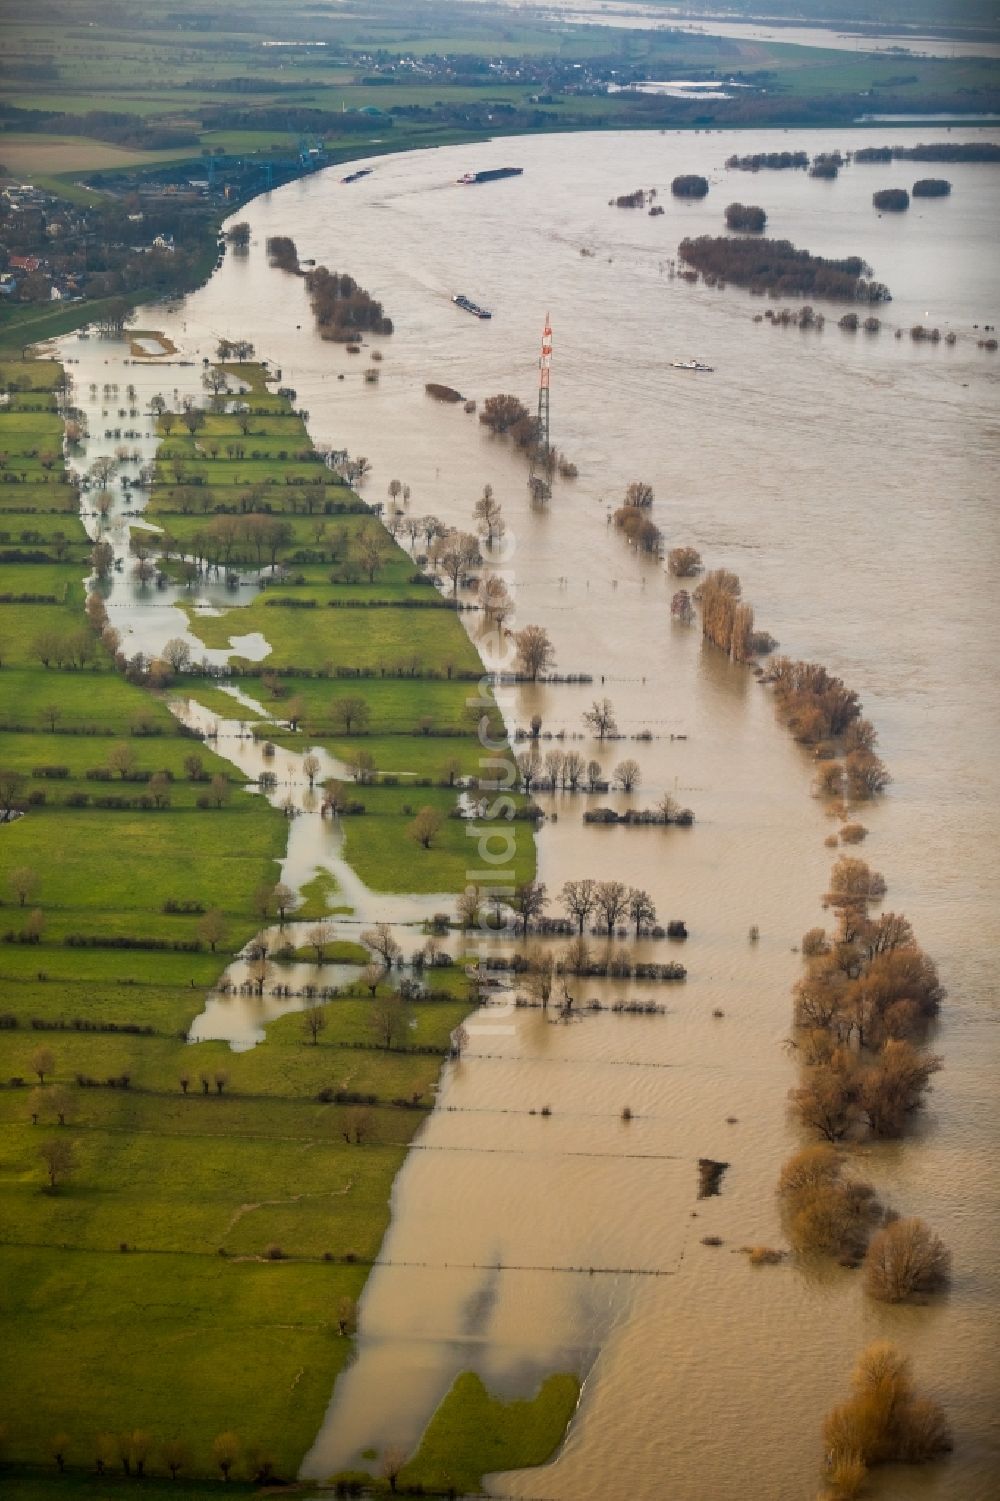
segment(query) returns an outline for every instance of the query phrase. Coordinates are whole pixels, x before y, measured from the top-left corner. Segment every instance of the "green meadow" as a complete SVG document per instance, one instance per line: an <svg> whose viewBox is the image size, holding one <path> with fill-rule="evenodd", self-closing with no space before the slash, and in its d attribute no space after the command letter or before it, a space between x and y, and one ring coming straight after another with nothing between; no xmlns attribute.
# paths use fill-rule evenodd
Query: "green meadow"
<svg viewBox="0 0 1000 1501"><path fill-rule="evenodd" d="M128 681L84 611L90 544L68 498L59 444L58 365L5 362L0 384L19 388L0 416L0 450L19 481L3 484L0 557L0 785L10 817L0 824L0 1369L4 1452L24 1496L112 1494L141 1457L146 1495L156 1497L178 1455L181 1495L214 1495L233 1442L232 1489L271 1475L293 1478L353 1346L354 1306L388 1223L390 1188L430 1104L451 1034L471 1005L463 971L443 971L413 1007L406 1043L386 1050L372 1030L373 999L340 965L365 958L355 943L333 944L315 982L336 991L314 1040L297 1012L269 1023L264 1044L236 1054L224 1042L187 1043L188 1030L229 958L259 929L259 890L276 882L288 823L208 742L193 740L166 706L171 694L192 695L222 717L248 714L200 672ZM455 776L477 770L478 738L464 699L477 691L479 660L458 618L366 507L315 460L301 420L264 385L261 370L245 368L252 432L219 412L208 419L217 438L294 445L302 460L267 459L268 479L236 477L243 460L202 454L203 432L167 442L159 456L150 510L179 558L198 550L195 530L231 513L291 522L279 560L285 573L249 606L191 622L206 645L259 628L273 645L270 657L237 680L279 719L295 698L299 723L260 731L300 749L321 744L343 760L367 750L371 776L350 789L366 811L344 820L346 857L366 883L381 891L457 893L479 857L456 807ZM336 603L357 597L351 566L362 532L379 535L378 607ZM318 482L326 521L346 524L337 559L296 563L296 554L330 548L296 508ZM337 883L323 871L301 891L301 913L314 918L337 909ZM496 825L514 836L513 861L522 879L535 871L530 823ZM409 836L414 811L430 805L443 815L429 850ZM336 701L352 694L365 702L364 732L344 734ZM284 591L309 591L310 610L267 603ZM221 914L214 952L200 930L207 909ZM177 507L192 488L208 497L197 518ZM2 558L30 531L33 562ZM203 796L211 777L223 788L218 807ZM339 1090L366 1104L329 1103ZM183 486L172 470L183 445Z"/></svg>

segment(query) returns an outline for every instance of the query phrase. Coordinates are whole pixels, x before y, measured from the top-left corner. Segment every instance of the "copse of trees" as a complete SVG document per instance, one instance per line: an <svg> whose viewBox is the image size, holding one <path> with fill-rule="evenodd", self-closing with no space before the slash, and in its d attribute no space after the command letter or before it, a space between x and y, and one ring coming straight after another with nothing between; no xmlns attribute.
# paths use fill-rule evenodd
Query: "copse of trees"
<svg viewBox="0 0 1000 1501"><path fill-rule="evenodd" d="M910 200L908 192L898 187L876 191L872 197L873 206L880 212L901 212L908 209Z"/></svg>
<svg viewBox="0 0 1000 1501"><path fill-rule="evenodd" d="M766 225L767 216L765 210L759 206L747 205L737 202L733 202L728 205L725 211L725 217L727 228L736 231L750 233L759 233L763 231Z"/></svg>
<svg viewBox="0 0 1000 1501"><path fill-rule="evenodd" d="M854 161L858 163L888 162L894 160L966 162L1000 162L1000 144L986 141L966 142L949 142L919 144L913 147L900 146L872 147L861 148L854 153Z"/></svg>
<svg viewBox="0 0 1000 1501"><path fill-rule="evenodd" d="M929 1024L936 1017L944 994L934 962L916 945L910 924L898 914L886 913L873 920L868 909L885 895L884 879L859 858L843 856L834 867L826 902L838 913L836 930L830 939L822 930L812 930L803 943L808 970L795 987L795 1044L804 1063L800 1085L791 1092L792 1107L801 1124L831 1143L865 1131L877 1138L902 1136L942 1061L923 1046Z"/></svg>
<svg viewBox="0 0 1000 1501"><path fill-rule="evenodd" d="M747 154L740 156L735 154L726 160L725 166L730 169L736 169L756 172L763 168L776 170L808 168L810 159L806 151L783 152L774 152Z"/></svg>
<svg viewBox="0 0 1000 1501"><path fill-rule="evenodd" d="M944 179L926 178L917 180L913 185L911 191L913 197L941 197L950 195L951 185L949 181Z"/></svg>
<svg viewBox="0 0 1000 1501"><path fill-rule="evenodd" d="M862 707L857 692L847 688L842 679L832 675L823 666L782 656L773 660L766 680L772 684L779 710L795 738L807 744L816 744L845 736L856 721L860 720Z"/></svg>
<svg viewBox="0 0 1000 1501"><path fill-rule="evenodd" d="M682 240L678 252L680 259L708 278L731 282L758 292L771 291L781 294L802 294L827 297L833 299L874 303L891 300L890 292L884 284L871 280L871 269L860 257L854 256L833 260L796 248L790 241L751 237L701 236Z"/></svg>
<svg viewBox="0 0 1000 1501"><path fill-rule="evenodd" d="M755 631L753 607L741 598L742 588L739 578L729 570L719 569L708 573L694 594L701 610L702 628L704 636L735 661L747 662L757 655L771 651L776 644L768 633Z"/></svg>
<svg viewBox="0 0 1000 1501"><path fill-rule="evenodd" d="M704 177L697 174L682 174L675 177L671 183L671 191L674 196L681 197L699 199L707 195L709 188L708 180Z"/></svg>
<svg viewBox="0 0 1000 1501"><path fill-rule="evenodd" d="M836 179L843 164L843 158L839 150L832 153L819 153L813 160L809 170L809 176L813 178L831 180Z"/></svg>
<svg viewBox="0 0 1000 1501"><path fill-rule="evenodd" d="M382 304L376 300L350 276L320 266L306 273L305 281L317 326L323 339L338 342L351 342L364 332L382 335L392 335L393 323L385 314Z"/></svg>
<svg viewBox="0 0 1000 1501"><path fill-rule="evenodd" d="M660 528L646 515L633 505L626 504L613 512L613 522L616 528L624 534L628 541L640 551L658 556L662 548L663 538Z"/></svg>
<svg viewBox="0 0 1000 1501"><path fill-rule="evenodd" d="M267 238L266 247L269 263L272 267L296 274L300 274L300 264L296 245L293 239L287 236L275 236Z"/></svg>

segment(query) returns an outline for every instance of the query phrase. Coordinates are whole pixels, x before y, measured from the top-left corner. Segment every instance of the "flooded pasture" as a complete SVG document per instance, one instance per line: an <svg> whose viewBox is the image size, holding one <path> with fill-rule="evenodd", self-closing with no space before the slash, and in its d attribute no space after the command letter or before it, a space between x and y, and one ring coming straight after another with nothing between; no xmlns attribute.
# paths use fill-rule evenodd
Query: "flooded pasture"
<svg viewBox="0 0 1000 1501"><path fill-rule="evenodd" d="M567 878L616 877L651 891L660 917L686 921L685 983L655 988L665 1015L597 1013L563 1026L535 1011L487 1007L470 1020L468 1053L445 1071L438 1102L394 1187L392 1224L361 1305L358 1359L338 1384L304 1474L321 1478L373 1445L414 1442L455 1373L474 1368L498 1391L525 1395L550 1369L576 1369L587 1381L564 1448L547 1468L498 1478L503 1495L736 1501L751 1493L791 1501L815 1490L821 1416L840 1395L857 1349L879 1335L897 1339L954 1422L957 1452L946 1465L878 1474L872 1493L887 1498L991 1497L1000 1461L991 1317L997 1305L996 936L990 888L998 830L995 568L998 357L977 344L1000 310L995 254L1000 168L949 164L952 197L880 220L870 193L921 174L916 163L848 168L831 184L796 173L726 173L730 152L870 145L868 132L544 137L380 158L371 177L345 188L332 171L291 185L244 208L255 242L173 312L146 308L139 317L199 362L221 335L249 337L296 388L314 437L373 460L366 498L382 499L393 476L412 486L411 508L465 528L485 482L503 503L517 621L548 628L562 673L590 673L593 685L525 684L509 696L512 729L541 715L544 735L576 735L593 696L611 697L624 741L579 744L609 771L625 755L640 762L639 807L669 790L696 813L693 829L585 826L583 795L543 794L539 873L553 895ZM952 1291L934 1307L891 1309L868 1303L854 1274L791 1263L752 1269L738 1247L784 1243L772 1191L780 1162L801 1140L785 1111L796 1068L784 1049L800 934L822 920L831 824L810 794L811 763L776 722L768 691L669 618L673 582L610 529L607 516L633 478L651 482L666 543L698 546L709 566L731 567L783 651L821 661L861 692L895 780L886 799L859 814L871 832L863 850L940 969L949 993L935 1045L947 1064L908 1140L864 1149L864 1169L889 1204L938 1228L955 1255ZM737 290L686 286L670 265L682 235L722 231L722 205L734 197L762 204L772 233L825 255L862 254L894 292L877 337L841 333L833 303L821 333L752 322L768 303ZM524 461L458 408L431 403L424 382L444 381L476 399L508 389L532 401L545 313L554 326L553 438L581 470L542 507L530 502ZM376 384L363 382L358 361L316 337L301 281L268 268L263 243L273 232L294 236L300 253L356 275L395 320ZM365 894L339 855L336 831L310 810L291 820L283 880L298 886L325 863L355 916L417 922L446 901ZM189 627L176 601L119 579L108 607L113 622L152 645ZM462 171L510 162L525 166L523 178L465 190L454 185ZM668 183L680 171L704 171L712 190L701 204L671 200ZM249 773L258 750L234 718L217 749ZM698 1200L696 1164L703 1155L730 1163L719 1197ZM618 211L608 198L657 185L664 217ZM109 355L102 344L67 339L78 384ZM493 309L490 324L468 318L451 304L460 291ZM135 376L151 394L179 375L163 364ZM916 323L957 333L954 345L910 340ZM293 754L279 749L278 781L303 782ZM715 368L703 377L670 366L695 355ZM611 1000L622 982L591 981L585 993ZM234 603L223 587L204 586L209 609Z"/></svg>

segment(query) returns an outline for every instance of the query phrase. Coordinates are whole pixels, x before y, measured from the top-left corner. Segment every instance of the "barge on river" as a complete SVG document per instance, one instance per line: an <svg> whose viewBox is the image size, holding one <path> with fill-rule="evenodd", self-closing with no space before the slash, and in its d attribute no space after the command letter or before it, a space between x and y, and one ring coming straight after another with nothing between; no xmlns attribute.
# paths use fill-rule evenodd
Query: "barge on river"
<svg viewBox="0 0 1000 1501"><path fill-rule="evenodd" d="M477 304L463 294L456 294L451 298L454 304L478 318L484 320L492 319L492 312Z"/></svg>
<svg viewBox="0 0 1000 1501"><path fill-rule="evenodd" d="M504 178L522 175L524 169L519 167L501 167L503 168L486 169L475 172L469 172L460 177L457 182L462 185L473 185L498 180Z"/></svg>

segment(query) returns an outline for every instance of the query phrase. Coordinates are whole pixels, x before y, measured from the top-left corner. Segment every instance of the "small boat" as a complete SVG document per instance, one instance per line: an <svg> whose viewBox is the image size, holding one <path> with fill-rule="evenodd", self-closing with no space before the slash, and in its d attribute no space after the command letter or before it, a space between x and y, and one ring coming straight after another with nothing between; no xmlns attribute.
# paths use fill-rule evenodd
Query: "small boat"
<svg viewBox="0 0 1000 1501"><path fill-rule="evenodd" d="M454 304L480 319L487 320L492 318L492 312L475 303L463 294L456 294L451 297Z"/></svg>
<svg viewBox="0 0 1000 1501"><path fill-rule="evenodd" d="M349 184L357 181L371 174L374 170L371 166L354 171L341 178L341 184Z"/></svg>
<svg viewBox="0 0 1000 1501"><path fill-rule="evenodd" d="M688 361L676 360L671 361L671 368L704 373L714 373L714 368L696 359L686 360Z"/></svg>

